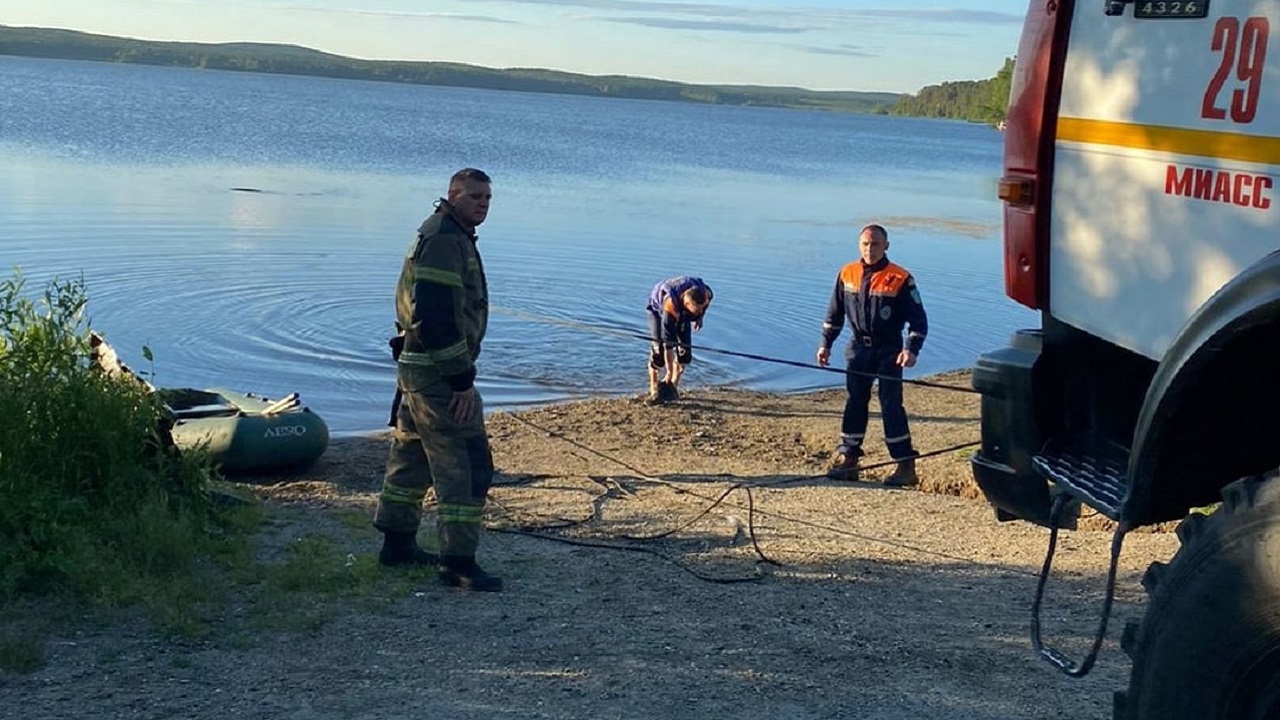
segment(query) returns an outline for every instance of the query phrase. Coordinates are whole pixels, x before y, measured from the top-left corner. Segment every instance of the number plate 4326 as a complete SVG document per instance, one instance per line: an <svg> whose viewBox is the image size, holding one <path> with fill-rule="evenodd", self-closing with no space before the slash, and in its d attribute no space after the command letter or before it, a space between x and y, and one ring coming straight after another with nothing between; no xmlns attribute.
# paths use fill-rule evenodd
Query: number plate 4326
<svg viewBox="0 0 1280 720"><path fill-rule="evenodd" d="M1135 0L1134 5L1134 17L1138 19L1181 18L1203 18L1207 16L1209 0Z"/></svg>

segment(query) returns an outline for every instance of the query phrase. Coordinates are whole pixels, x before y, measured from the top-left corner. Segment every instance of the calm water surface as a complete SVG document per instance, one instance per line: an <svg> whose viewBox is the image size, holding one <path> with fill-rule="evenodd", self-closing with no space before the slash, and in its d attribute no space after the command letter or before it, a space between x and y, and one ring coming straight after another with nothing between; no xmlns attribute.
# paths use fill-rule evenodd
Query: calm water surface
<svg viewBox="0 0 1280 720"><path fill-rule="evenodd" d="M51 278L85 278L92 322L137 367L144 344L154 350L156 382L166 386L221 386L281 395L295 390L340 433L375 429L384 423L395 375L384 343L393 326L393 285L411 236L454 169L472 164L494 176L494 203L480 235L492 292L493 315L478 382L491 408L605 393L632 393L644 388L645 344L626 335L644 332L642 307L652 283L675 274L700 274L716 289L716 301L696 344L811 363L826 302L839 266L856 258L856 232L865 222L880 221L891 229L890 257L917 275L932 328L915 376L961 367L1034 318L1003 297L996 180L1000 167L1001 135L984 126L924 120L425 87L325 79L0 57L0 270L20 266L33 293ZM697 351L691 382L790 391L840 384L838 375Z"/></svg>

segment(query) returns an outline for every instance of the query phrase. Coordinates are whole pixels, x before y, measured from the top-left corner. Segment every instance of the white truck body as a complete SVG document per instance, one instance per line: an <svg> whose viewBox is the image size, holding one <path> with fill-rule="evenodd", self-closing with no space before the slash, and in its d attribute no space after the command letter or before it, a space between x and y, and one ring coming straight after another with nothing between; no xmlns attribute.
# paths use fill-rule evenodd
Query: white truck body
<svg viewBox="0 0 1280 720"><path fill-rule="evenodd" d="M1280 29L1280 0L1211 0L1206 18L1142 18L1106 15L1090 3L1078 4L1072 21L1064 68L1055 147L1049 267L1049 309L1058 320L1158 361L1191 315L1216 291L1278 246L1276 229L1280 224L1280 42L1269 42ZM1144 0L1136 5L1187 4Z"/></svg>
<svg viewBox="0 0 1280 720"><path fill-rule="evenodd" d="M1132 529L1178 520L1179 549L1169 563L1153 562L1140 581L1149 598L1144 617L1127 621L1118 642L1132 661L1128 685L1113 695L1114 720L1272 720L1280 717L1280 418L1280 203L1280 0L1029 0L1007 111L1004 170L997 189L1004 204L1005 288L1008 297L1040 313L1039 326L1015 331L1007 345L982 354L974 365L973 384L982 394L981 447L971 458L975 481L1002 521L1025 520L1050 528L1048 547L1031 607L1031 645L1051 665L1073 678L1088 674L1105 642L1116 589L1122 541ZM1059 533L1074 529L1086 505L1115 524L1106 587L1092 644L1079 659L1054 647L1042 632L1041 618Z"/></svg>

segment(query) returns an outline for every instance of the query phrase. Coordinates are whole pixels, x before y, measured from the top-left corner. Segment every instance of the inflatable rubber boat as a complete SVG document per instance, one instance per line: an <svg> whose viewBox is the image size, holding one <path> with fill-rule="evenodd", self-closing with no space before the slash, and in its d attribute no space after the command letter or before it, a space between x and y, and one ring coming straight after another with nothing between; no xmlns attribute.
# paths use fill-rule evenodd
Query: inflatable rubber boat
<svg viewBox="0 0 1280 720"><path fill-rule="evenodd" d="M327 425L317 414L301 404L297 392L276 400L252 393L218 389L158 389L159 395L172 412L175 421L170 433L179 449L203 448L227 473L252 473L303 467L315 461L327 448L329 437Z"/></svg>

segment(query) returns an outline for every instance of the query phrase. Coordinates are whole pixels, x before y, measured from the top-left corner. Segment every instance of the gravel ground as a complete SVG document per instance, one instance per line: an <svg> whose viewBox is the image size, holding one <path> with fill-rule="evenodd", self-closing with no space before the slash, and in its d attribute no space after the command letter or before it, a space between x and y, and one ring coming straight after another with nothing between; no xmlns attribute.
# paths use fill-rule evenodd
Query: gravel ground
<svg viewBox="0 0 1280 720"><path fill-rule="evenodd" d="M1130 665L1117 644L1124 620L1142 613L1141 573L1152 560L1168 560L1178 544L1172 533L1135 533L1126 542L1115 609L1099 665L1084 680L1067 679L1034 656L1027 637L1030 604L1048 532L1022 523L998 524L973 487L963 449L920 461L921 489L892 491L877 483L889 470L870 471L862 482L834 482L820 476L838 430L841 392L786 395L712 389L691 391L675 405L652 407L633 399L602 399L492 416L490 425L500 477L492 495L480 560L508 583L500 594L469 594L419 577L379 603L354 602L311 627L260 632L248 642L217 634L201 642L164 639L138 621L88 627L51 639L48 665L28 675L0 675L0 718L260 718L310 720L346 718L698 719L859 718L864 720L1110 718L1111 693L1124 685ZM241 486L261 498L274 518L260 539L260 555L268 559L301 536L324 534L354 556L376 551L377 535L349 528L352 509L371 514L380 481L387 440L383 435L337 440L315 467L287 478L253 478ZM1110 533L1097 520L1063 536L1045 611L1046 630L1053 641L1080 655L1091 638L1101 600ZM909 386L906 400L919 450L930 451L977 440L977 397ZM872 420L871 463L885 459L875 414ZM967 387L965 374L935 379Z"/></svg>

